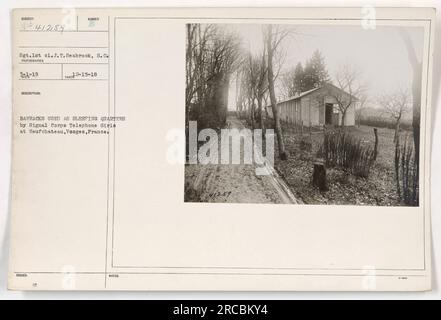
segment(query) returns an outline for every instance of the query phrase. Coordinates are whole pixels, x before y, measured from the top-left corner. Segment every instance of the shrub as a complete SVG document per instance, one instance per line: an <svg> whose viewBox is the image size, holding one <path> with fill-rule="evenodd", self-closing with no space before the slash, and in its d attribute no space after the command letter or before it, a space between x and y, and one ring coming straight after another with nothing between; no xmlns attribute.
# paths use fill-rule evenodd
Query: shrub
<svg viewBox="0 0 441 320"><path fill-rule="evenodd" d="M302 136L299 142L299 146L300 150L304 151L309 152L312 150L312 143L310 138L307 138Z"/></svg>
<svg viewBox="0 0 441 320"><path fill-rule="evenodd" d="M359 119L359 124L373 127L395 129L395 123L389 119L382 117L367 117ZM404 130L412 130L412 125L410 121L401 121L400 128Z"/></svg>
<svg viewBox="0 0 441 320"><path fill-rule="evenodd" d="M343 131L339 131L335 132L331 131L324 132L324 141L318 152L318 156L324 158L325 162L328 167L339 167L344 169L356 176L368 178L370 169L374 162L374 150L369 146L362 145L361 141L348 133Z"/></svg>

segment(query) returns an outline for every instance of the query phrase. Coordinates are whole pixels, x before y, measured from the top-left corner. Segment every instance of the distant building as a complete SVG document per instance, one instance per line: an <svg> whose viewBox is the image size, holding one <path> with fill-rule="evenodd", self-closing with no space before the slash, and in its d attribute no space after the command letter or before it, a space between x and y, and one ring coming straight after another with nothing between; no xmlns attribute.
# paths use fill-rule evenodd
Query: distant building
<svg viewBox="0 0 441 320"><path fill-rule="evenodd" d="M326 85L306 91L277 103L280 120L289 123L297 125L310 126L335 125L338 126L342 125L342 114L338 107L337 100L344 101L349 101L350 94L331 84ZM345 122L345 126L355 126L355 110L358 99L352 95L352 102L346 111ZM271 106L267 106L268 115L272 118L272 111Z"/></svg>

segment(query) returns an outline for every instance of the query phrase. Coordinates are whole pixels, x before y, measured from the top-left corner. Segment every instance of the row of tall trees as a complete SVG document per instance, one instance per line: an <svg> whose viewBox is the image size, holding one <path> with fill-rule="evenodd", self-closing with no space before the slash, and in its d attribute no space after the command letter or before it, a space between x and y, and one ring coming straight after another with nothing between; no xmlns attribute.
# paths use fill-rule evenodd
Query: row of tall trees
<svg viewBox="0 0 441 320"><path fill-rule="evenodd" d="M209 24L187 24L186 29L187 34L186 55L186 99L185 103L186 113L186 123L188 128L188 122L193 120L198 122L198 128L210 127L213 128L224 126L226 120L228 101L228 94L230 83L232 73L236 70L240 60L240 38L232 32L227 31L219 25Z"/></svg>
<svg viewBox="0 0 441 320"><path fill-rule="evenodd" d="M236 92L238 92L236 101L237 111L241 114L245 114L253 127L258 124L261 129L265 129L264 116L266 113L266 106L269 105L273 115L273 121L272 128L274 128L276 135L279 155L282 160L288 159L287 158L278 109L276 107L277 102L275 82L279 75L283 62L284 53L281 45L284 39L291 35L294 31L293 29L277 25L267 25L262 27L262 50L259 54L249 52L243 61L241 69L238 72Z"/></svg>
<svg viewBox="0 0 441 320"><path fill-rule="evenodd" d="M267 102L268 90L268 79L267 75L268 71L265 48L259 56L254 56L250 53L248 53L243 62L242 67L238 72L238 78L237 83L239 91L237 97L236 105L242 114L244 110L249 115L250 121L253 128L258 121L260 128L264 129L264 120L265 106Z"/></svg>

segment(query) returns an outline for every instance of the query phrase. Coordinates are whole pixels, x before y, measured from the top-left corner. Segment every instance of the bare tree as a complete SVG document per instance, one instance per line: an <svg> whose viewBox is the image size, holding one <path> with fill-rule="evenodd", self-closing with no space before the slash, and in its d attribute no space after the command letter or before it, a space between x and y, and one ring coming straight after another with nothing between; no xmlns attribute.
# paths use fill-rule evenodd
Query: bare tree
<svg viewBox="0 0 441 320"><path fill-rule="evenodd" d="M186 69L186 112L187 122L192 118L191 120L198 120L203 125L220 126L224 124L226 119L228 99L228 93L231 75L237 68L240 55L239 47L240 41L236 34L226 31L222 27L211 24L188 24L187 29Z"/></svg>
<svg viewBox="0 0 441 320"><path fill-rule="evenodd" d="M277 102L275 92L275 88L274 57L282 41L290 34L290 30L284 29L277 25L268 25L264 30L264 41L266 49L267 55L267 71L268 87L271 106L272 111L274 120L274 128L276 133L277 139L278 144L279 156L281 160L285 160L289 157L285 149L285 145L278 110L277 106Z"/></svg>
<svg viewBox="0 0 441 320"><path fill-rule="evenodd" d="M334 90L332 86L328 86L328 93L336 100L338 108L342 115L342 122L341 124L344 128L346 121L346 114L348 110L358 99L362 95L365 90L365 86L360 82L361 73L352 65L345 64L339 67L335 77L336 83L336 87L341 90Z"/></svg>
<svg viewBox="0 0 441 320"><path fill-rule="evenodd" d="M287 71L286 71L281 75L280 84L281 86L282 96L285 100L297 94L298 93L296 89L295 82L296 78L295 77L295 68L292 68Z"/></svg>
<svg viewBox="0 0 441 320"><path fill-rule="evenodd" d="M395 144L399 139L400 125L403 117L406 113L410 111L410 107L411 99L409 90L400 88L394 92L387 94L380 95L378 98L378 104L383 108L384 112L390 116L393 119L395 128L394 140Z"/></svg>
<svg viewBox="0 0 441 320"><path fill-rule="evenodd" d="M243 66L241 70L242 78L242 85L245 89L247 96L247 103L249 110L249 116L253 127L254 127L256 121L259 120L259 125L262 130L264 126L263 119L265 96L268 91L267 70L265 50L264 48L259 56L253 56L250 52L243 63Z"/></svg>
<svg viewBox="0 0 441 320"><path fill-rule="evenodd" d="M368 104L369 100L367 95L365 94L360 94L362 95L358 98L358 102L357 107L355 111L355 114L358 127L360 127L361 121L363 118L364 114L363 114Z"/></svg>
<svg viewBox="0 0 441 320"><path fill-rule="evenodd" d="M268 90L268 80L267 76L268 70L266 60L266 43L264 43L264 47L261 54L259 72L257 84L257 101L259 113L260 129L264 130L263 108L265 107L264 103L264 98ZM265 137L265 134L262 135Z"/></svg>
<svg viewBox="0 0 441 320"><path fill-rule="evenodd" d="M256 105L258 86L258 82L260 70L260 62L256 59L249 52L248 57L248 62L246 66L247 70L247 77L248 97L250 112L250 119L253 130L254 129L256 117Z"/></svg>

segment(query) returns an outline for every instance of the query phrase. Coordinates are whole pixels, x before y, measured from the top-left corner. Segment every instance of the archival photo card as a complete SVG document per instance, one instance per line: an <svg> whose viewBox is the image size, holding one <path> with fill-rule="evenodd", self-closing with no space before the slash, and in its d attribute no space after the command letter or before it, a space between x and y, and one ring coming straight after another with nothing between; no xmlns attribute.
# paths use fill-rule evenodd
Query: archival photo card
<svg viewBox="0 0 441 320"><path fill-rule="evenodd" d="M12 12L13 116L10 265L7 284L11 290L91 290L352 291L423 291L431 289L430 148L435 11L430 8L380 8L368 6L360 8L129 8L97 9L75 8L17 9Z"/></svg>

